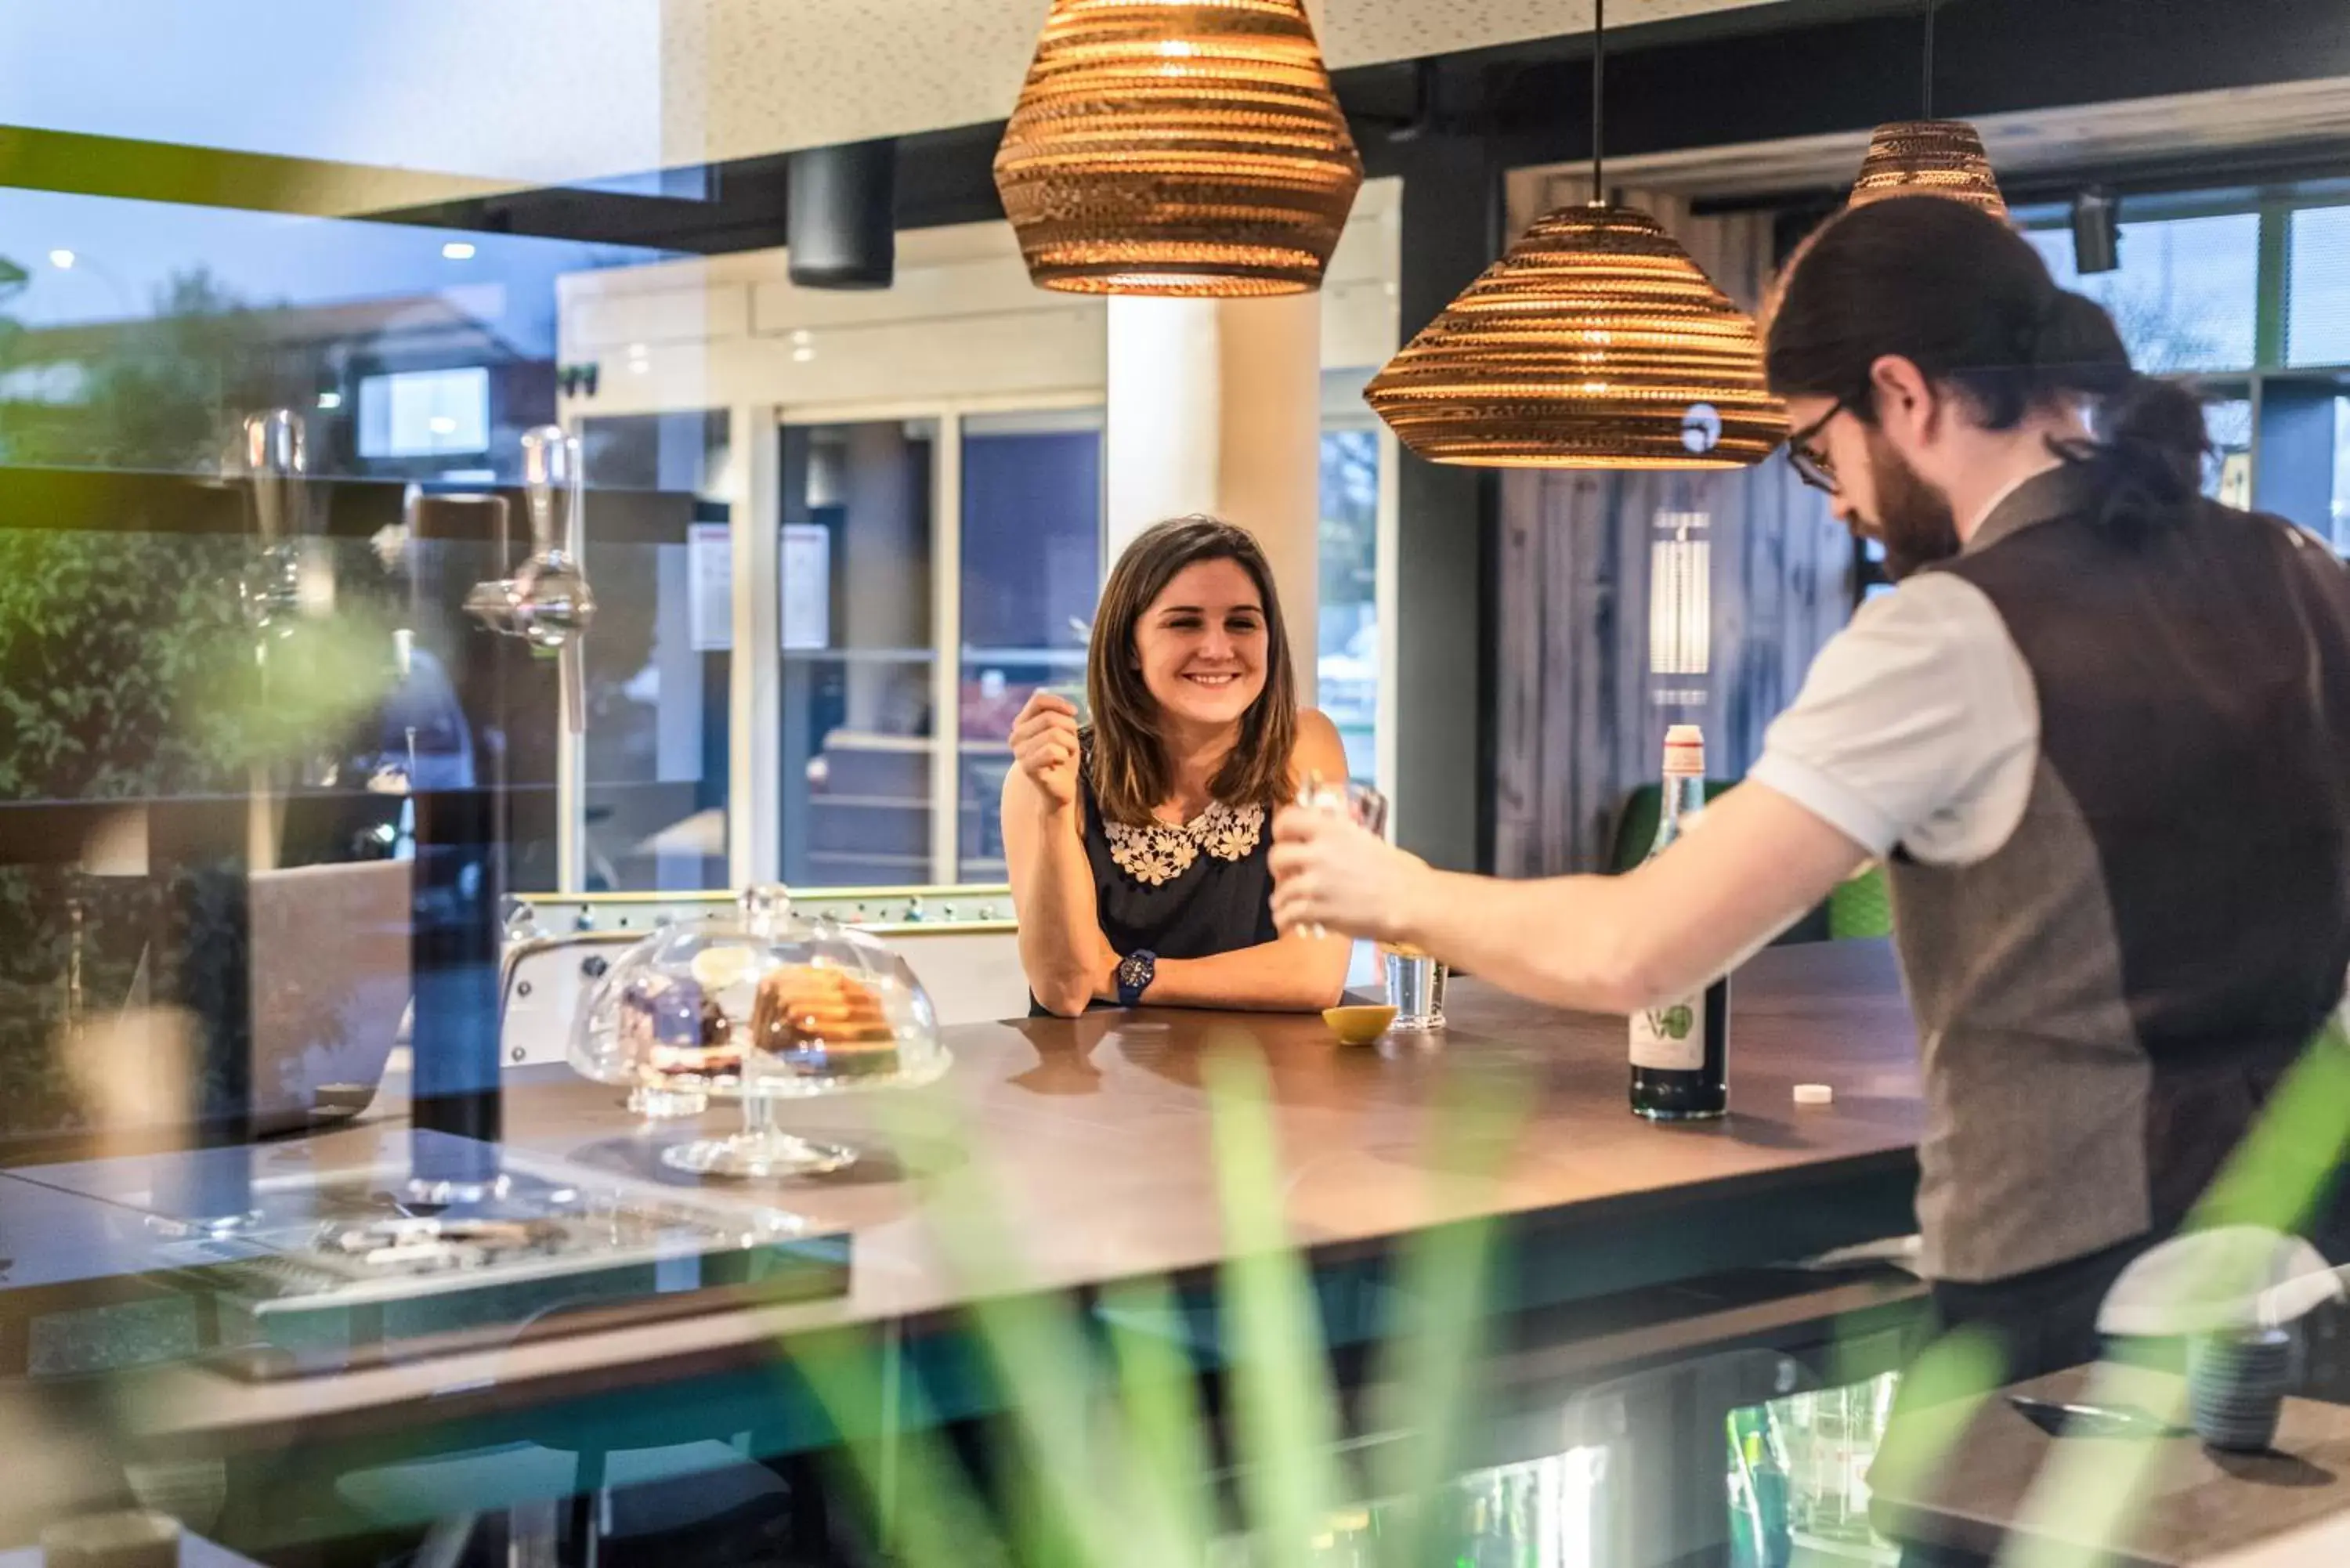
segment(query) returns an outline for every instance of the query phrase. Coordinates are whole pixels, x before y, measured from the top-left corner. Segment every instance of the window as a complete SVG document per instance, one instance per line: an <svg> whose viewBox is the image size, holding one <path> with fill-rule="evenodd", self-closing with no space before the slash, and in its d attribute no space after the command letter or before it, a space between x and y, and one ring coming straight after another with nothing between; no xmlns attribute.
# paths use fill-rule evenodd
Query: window
<svg viewBox="0 0 2350 1568"><path fill-rule="evenodd" d="M1380 445L1376 427L1367 419L1326 420L1320 441L1319 603L1316 649L1319 705L1339 728L1353 780L1376 782L1379 655L1377 580Z"/></svg>
<svg viewBox="0 0 2350 1568"><path fill-rule="evenodd" d="M2084 276L2074 270L2071 234L2065 227L2032 228L2025 235L2039 250L2060 285L2095 297L2112 313L2138 368L2158 373L2249 369L2254 364L2260 215L2247 212L2122 223L2119 269Z"/></svg>
<svg viewBox="0 0 2350 1568"><path fill-rule="evenodd" d="M2188 376L2204 399L2210 451L2204 466L2203 491L2229 504L2274 513L2334 541L2338 549L2350 544L2350 418L2339 410L2350 389L2350 209L2332 192L2318 204L2296 205L2290 195L2244 191L2131 198L2127 210L2141 218L2121 224L2120 268L2084 278L2074 270L2071 237L2061 208L2028 217L2026 234L2061 284L2095 296L2111 311L2139 369Z"/></svg>
<svg viewBox="0 0 2350 1568"><path fill-rule="evenodd" d="M2350 205L2303 209L2292 214L2287 316L2287 363L2296 366L2350 365Z"/></svg>
<svg viewBox="0 0 2350 1568"><path fill-rule="evenodd" d="M999 883L1005 876L997 802L1011 756L1006 738L1018 711L1040 686L1080 700L1084 689L1087 640L1102 576L1101 413L1091 410L1057 413L967 416L961 421L961 673L958 692L958 880Z"/></svg>
<svg viewBox="0 0 2350 1568"><path fill-rule="evenodd" d="M1007 735L1020 709L1039 688L1082 701L1090 634L1104 568L1103 411L1082 407L785 425L783 438L780 575L781 841L785 880L807 888L1001 883L1006 877L998 806L1010 756ZM1376 591L1381 439L1366 411L1344 405L1327 420L1321 441L1319 701L1341 728L1354 777L1375 775L1379 646ZM957 564L951 580L940 580L941 559Z"/></svg>
<svg viewBox="0 0 2350 1568"><path fill-rule="evenodd" d="M2335 433L2333 501L2331 509L2332 538L2337 553L2350 554L2350 396L2335 400Z"/></svg>
<svg viewBox="0 0 2350 1568"><path fill-rule="evenodd" d="M2251 503L2251 468L2253 422L2253 408L2249 399L2224 399L2207 401L2204 408L2207 433L2211 446L2204 462L2203 492L2209 496L2238 508L2248 508Z"/></svg>
<svg viewBox="0 0 2350 1568"><path fill-rule="evenodd" d="M919 419L785 426L783 431L781 592L786 638L782 652L780 822L784 879L789 884L816 887L906 886L938 881L933 863L938 655L932 603L933 510L938 421Z"/></svg>
<svg viewBox="0 0 2350 1568"><path fill-rule="evenodd" d="M484 452L490 444L489 374L486 367L395 373L364 378L359 385L358 453L364 458L389 458Z"/></svg>

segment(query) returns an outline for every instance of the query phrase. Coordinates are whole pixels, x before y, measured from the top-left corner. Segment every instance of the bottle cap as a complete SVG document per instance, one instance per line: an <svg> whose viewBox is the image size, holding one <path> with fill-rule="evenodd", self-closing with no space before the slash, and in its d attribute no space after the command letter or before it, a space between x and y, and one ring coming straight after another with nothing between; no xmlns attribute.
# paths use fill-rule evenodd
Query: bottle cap
<svg viewBox="0 0 2350 1568"><path fill-rule="evenodd" d="M1701 727L1690 724L1676 724L1669 728L1665 738L1663 772L1668 775L1687 776L1702 776L1705 769L1704 743Z"/></svg>
<svg viewBox="0 0 2350 1568"><path fill-rule="evenodd" d="M1823 1084L1797 1084L1794 1089L1794 1099L1795 1104L1808 1106L1823 1106L1832 1104L1834 1099L1833 1086Z"/></svg>

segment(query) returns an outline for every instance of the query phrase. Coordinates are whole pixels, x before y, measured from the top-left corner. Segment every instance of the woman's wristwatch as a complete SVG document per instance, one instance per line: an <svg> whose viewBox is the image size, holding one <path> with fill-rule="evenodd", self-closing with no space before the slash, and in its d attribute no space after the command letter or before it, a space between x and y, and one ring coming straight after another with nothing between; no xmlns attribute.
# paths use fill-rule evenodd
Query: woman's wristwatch
<svg viewBox="0 0 2350 1568"><path fill-rule="evenodd" d="M1155 979L1156 954L1149 950L1139 949L1120 961L1115 971L1118 992L1118 1002L1122 1007L1132 1008L1139 1004L1144 994Z"/></svg>

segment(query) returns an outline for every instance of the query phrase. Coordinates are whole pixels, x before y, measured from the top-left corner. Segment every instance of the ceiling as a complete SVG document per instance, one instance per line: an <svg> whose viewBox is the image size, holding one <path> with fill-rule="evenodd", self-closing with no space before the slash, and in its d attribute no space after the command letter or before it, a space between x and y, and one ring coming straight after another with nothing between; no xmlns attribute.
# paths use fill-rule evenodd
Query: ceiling
<svg viewBox="0 0 2350 1568"><path fill-rule="evenodd" d="M801 147L997 121L1009 113L1051 0L403 0L400 5L320 5L303 0L12 0L0 10L0 125L466 177L514 185L553 185L745 159ZM1334 69L1582 33L1591 27L1592 0L1309 0L1321 13L1326 56ZM1610 29L1668 24L1782 0L1615 0Z"/></svg>
<svg viewBox="0 0 2350 1568"><path fill-rule="evenodd" d="M672 151L694 153L667 161L719 161L781 150L995 120L1008 114L1034 51L1047 0L673 0L664 39L665 139ZM1592 25L1593 0L1316 0L1327 63L1336 69L1586 33ZM1638 26L1767 4L1772 0L1617 0L1608 15L1611 28ZM778 83L820 84L820 91L780 91Z"/></svg>

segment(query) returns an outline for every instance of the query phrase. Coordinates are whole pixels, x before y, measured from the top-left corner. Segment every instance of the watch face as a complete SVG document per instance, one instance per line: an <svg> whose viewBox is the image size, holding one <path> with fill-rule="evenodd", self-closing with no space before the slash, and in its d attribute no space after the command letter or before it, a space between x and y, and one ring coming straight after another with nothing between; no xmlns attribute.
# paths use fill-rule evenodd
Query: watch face
<svg viewBox="0 0 2350 1568"><path fill-rule="evenodd" d="M1155 974L1155 959L1146 952L1139 950L1124 958L1118 968L1118 981L1122 990L1137 995L1149 985Z"/></svg>

